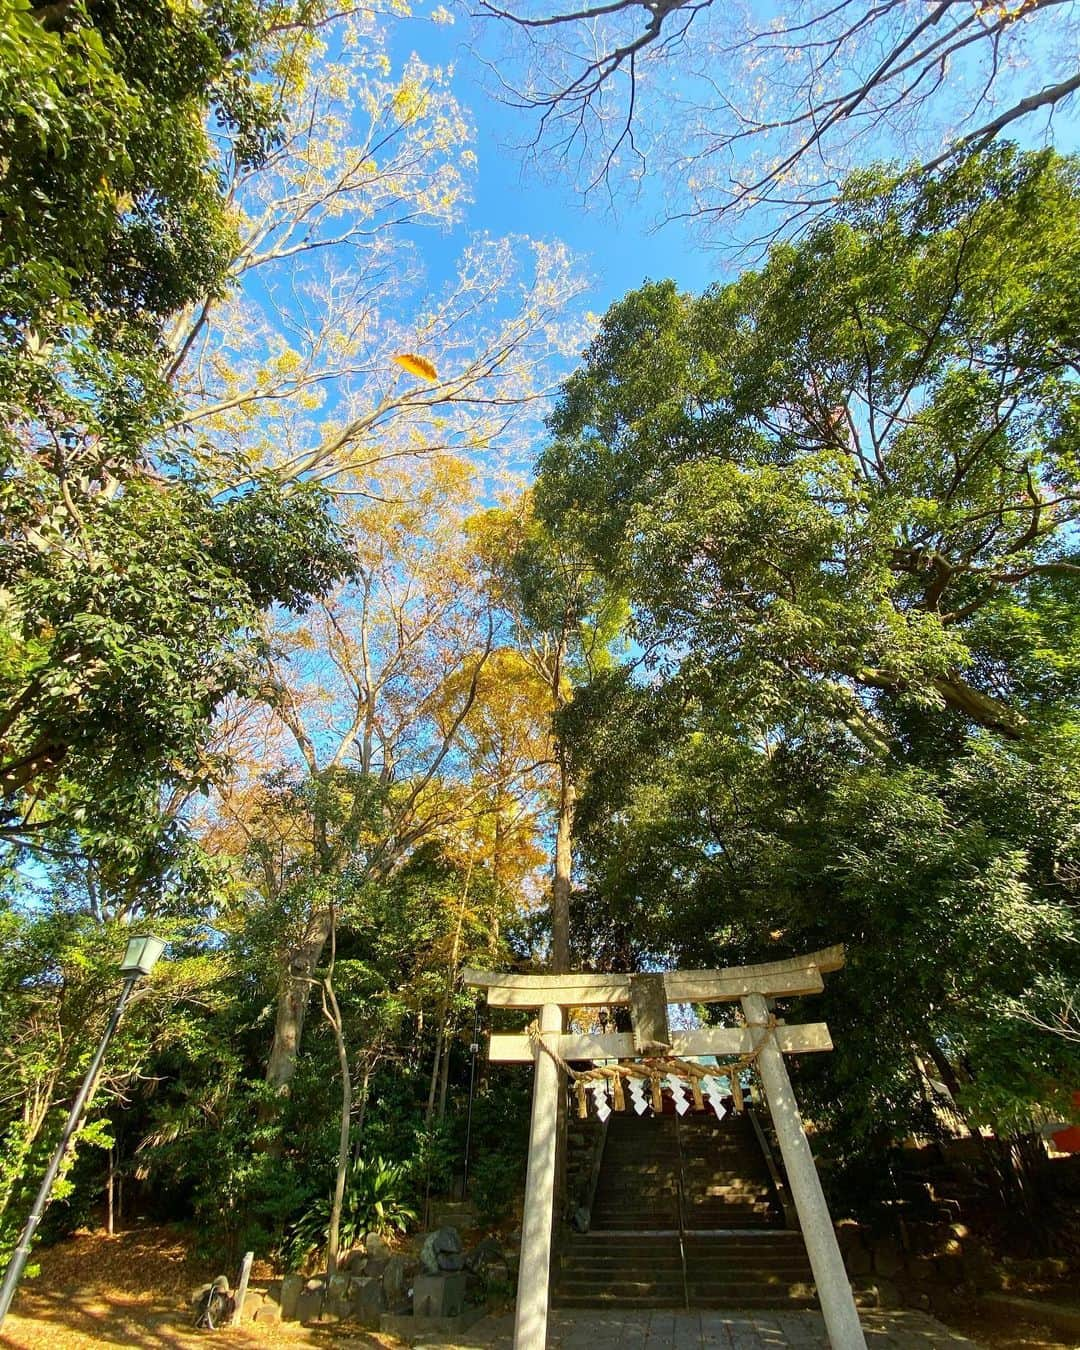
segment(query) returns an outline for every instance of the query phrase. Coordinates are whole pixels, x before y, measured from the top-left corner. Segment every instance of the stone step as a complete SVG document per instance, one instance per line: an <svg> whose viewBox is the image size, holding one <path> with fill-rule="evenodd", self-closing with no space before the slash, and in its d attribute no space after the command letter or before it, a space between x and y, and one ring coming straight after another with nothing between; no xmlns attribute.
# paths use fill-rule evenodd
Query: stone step
<svg viewBox="0 0 1080 1350"><path fill-rule="evenodd" d="M628 1237L619 1233L591 1234L576 1237L573 1242L565 1245L561 1253L562 1259L599 1259L635 1263L679 1257L678 1234L651 1235L636 1237Z"/></svg>
<svg viewBox="0 0 1080 1350"><path fill-rule="evenodd" d="M648 1195L652 1197L676 1194L678 1189L676 1174L665 1175L629 1177L624 1175L601 1178L596 1187L596 1195L609 1196L613 1199L628 1199L641 1195Z"/></svg>
<svg viewBox="0 0 1080 1350"><path fill-rule="evenodd" d="M642 1194L662 1195L676 1192L676 1181L675 1176L627 1178L621 1175L617 1180L613 1178L600 1181L597 1186L597 1193L616 1198L627 1198Z"/></svg>
<svg viewBox="0 0 1080 1350"><path fill-rule="evenodd" d="M603 1309L607 1307L636 1308L685 1308L683 1296L661 1298L655 1295L640 1297L618 1297L602 1292L593 1294L555 1295L552 1301L555 1308ZM775 1296L746 1293L695 1298L691 1306L700 1308L738 1310L756 1309L793 1311L817 1308L817 1299L792 1297L781 1300Z"/></svg>
<svg viewBox="0 0 1080 1350"><path fill-rule="evenodd" d="M678 1296L672 1295L662 1296L655 1293L634 1297L618 1296L602 1291L598 1293L575 1293L571 1295L556 1294L552 1300L552 1307L559 1308L683 1308L687 1306L680 1291Z"/></svg>
<svg viewBox="0 0 1080 1350"><path fill-rule="evenodd" d="M667 1224L656 1222L644 1224L645 1228L677 1227L678 1207L672 1200L668 1199L661 1203L639 1202L632 1204L594 1205L591 1215L593 1226L611 1219L623 1220L628 1217L636 1217L657 1219L664 1218Z"/></svg>
<svg viewBox="0 0 1080 1350"><path fill-rule="evenodd" d="M673 1196L654 1199L648 1197L611 1203L599 1202L593 1204L592 1213L594 1221L600 1216L613 1217L620 1217L628 1214L677 1216L678 1206ZM656 1227L661 1225L650 1225Z"/></svg>
<svg viewBox="0 0 1080 1350"><path fill-rule="evenodd" d="M802 1311L815 1309L819 1306L815 1297L803 1297L789 1296L782 1299L776 1296L735 1293L722 1295L691 1295L691 1307L702 1309L723 1310L753 1309L787 1311Z"/></svg>
<svg viewBox="0 0 1080 1350"><path fill-rule="evenodd" d="M773 1242L771 1238L787 1236L780 1230L739 1230L724 1233L685 1233L682 1245L688 1259L705 1261L747 1258L769 1262L807 1259L802 1242ZM659 1259L679 1251L678 1232L646 1233L635 1236L617 1233L593 1233L577 1236L563 1247L562 1256L644 1261Z"/></svg>
<svg viewBox="0 0 1080 1350"><path fill-rule="evenodd" d="M752 1268L733 1267L727 1270L718 1271L705 1275L698 1271L687 1268L687 1284L698 1290L757 1285L763 1290L798 1288L799 1293L813 1294L813 1280L805 1277L803 1272L794 1272L766 1270L756 1270Z"/></svg>
<svg viewBox="0 0 1080 1350"><path fill-rule="evenodd" d="M772 1207L772 1201L767 1199L761 1200L745 1195L732 1196L720 1195L700 1195L696 1196L687 1196L683 1201L683 1210L751 1210L757 1214L767 1214Z"/></svg>
<svg viewBox="0 0 1080 1350"><path fill-rule="evenodd" d="M576 1233L565 1242L562 1251L606 1251L618 1255L625 1253L632 1255L635 1251L644 1257L652 1257L670 1249L679 1250L679 1233L649 1233L640 1238L627 1238L617 1233Z"/></svg>
<svg viewBox="0 0 1080 1350"><path fill-rule="evenodd" d="M793 1300L803 1301L809 1306L816 1304L816 1295L812 1285L800 1282L771 1285L758 1281L746 1281L720 1284L700 1285L688 1284L687 1292L691 1306L743 1306L747 1300L754 1299L760 1307L767 1302L775 1306L786 1306Z"/></svg>
<svg viewBox="0 0 1080 1350"><path fill-rule="evenodd" d="M679 1165L679 1154L673 1151L670 1155L646 1148L639 1148L621 1155L617 1152L605 1149L602 1165L635 1172L645 1169L659 1169L667 1171L676 1171Z"/></svg>
<svg viewBox="0 0 1080 1350"><path fill-rule="evenodd" d="M688 1282L696 1288L702 1288L737 1283L756 1283L769 1288L798 1284L812 1288L813 1280L809 1268L801 1266L767 1268L732 1263L705 1269L687 1264L686 1273ZM680 1262L631 1269L622 1265L587 1264L577 1263L561 1267L558 1278L559 1288L565 1288L585 1282L602 1287L627 1281L681 1282L684 1273Z"/></svg>
<svg viewBox="0 0 1080 1350"><path fill-rule="evenodd" d="M592 1219L591 1224L592 1231L619 1231L641 1233L647 1233L660 1230L671 1231L677 1227L677 1216L649 1213L635 1215L617 1216L600 1220Z"/></svg>
<svg viewBox="0 0 1080 1350"><path fill-rule="evenodd" d="M578 1268L633 1271L682 1268L682 1260L677 1244L661 1255L653 1253L633 1259L621 1253L609 1255L600 1254L592 1255L585 1253L568 1253L563 1255L560 1262L560 1268L567 1271Z"/></svg>
<svg viewBox="0 0 1080 1350"><path fill-rule="evenodd" d="M559 1281L560 1292L570 1295L587 1292L595 1288L605 1289L614 1294L623 1293L629 1296L643 1295L651 1291L683 1294L682 1274L679 1270L667 1278L648 1276L641 1272L613 1279L604 1278L597 1280L588 1276L569 1274Z"/></svg>
<svg viewBox="0 0 1080 1350"><path fill-rule="evenodd" d="M723 1223L704 1222L705 1227L737 1227L739 1218L772 1220L779 1217L770 1204L750 1205L743 1205L730 1202L721 1202L717 1204L702 1203L697 1205L689 1204L685 1205L683 1211L687 1227L701 1227L703 1220L710 1220L713 1216L731 1221Z"/></svg>
<svg viewBox="0 0 1080 1350"><path fill-rule="evenodd" d="M745 1167L726 1169L710 1165L708 1168L694 1169L687 1168L683 1170L682 1179L687 1186L707 1187L711 1186L742 1187L754 1189L771 1189L771 1179L765 1171Z"/></svg>
<svg viewBox="0 0 1080 1350"><path fill-rule="evenodd" d="M767 1206L759 1209L748 1207L724 1206L722 1207L688 1207L684 1214L684 1227L691 1230L713 1230L763 1226L767 1228L777 1226L779 1219Z"/></svg>
<svg viewBox="0 0 1080 1350"><path fill-rule="evenodd" d="M637 1260L632 1260L620 1251L574 1251L564 1254L561 1262L563 1270L682 1270L683 1264L677 1246L662 1252L652 1251L645 1257L637 1256Z"/></svg>

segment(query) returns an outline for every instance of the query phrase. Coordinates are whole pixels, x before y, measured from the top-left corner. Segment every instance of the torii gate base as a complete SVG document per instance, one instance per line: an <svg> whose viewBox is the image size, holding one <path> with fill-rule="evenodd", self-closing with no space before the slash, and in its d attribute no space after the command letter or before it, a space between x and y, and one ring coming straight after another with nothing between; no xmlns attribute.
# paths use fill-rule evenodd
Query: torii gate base
<svg viewBox="0 0 1080 1350"><path fill-rule="evenodd" d="M672 1051L678 1056L754 1054L796 1206L831 1346L836 1350L865 1350L865 1339L827 1205L783 1057L784 1053L832 1049L824 1024L789 1027L773 1023L765 999L821 992L824 974L843 965L843 948L835 947L802 958L721 970L669 972L664 980L668 1002L741 1002L746 1028L711 1028L672 1036ZM546 1350L556 1166L556 1138L561 1099L558 1061L525 1036L491 1036L491 1061L533 1061L535 1072L515 1324L514 1350ZM489 1006L539 1008L539 1038L564 1061L631 1058L636 1053L631 1035L571 1036L563 1034L564 1008L630 1002L629 976L610 975L524 976L465 970L465 984L486 990Z"/></svg>

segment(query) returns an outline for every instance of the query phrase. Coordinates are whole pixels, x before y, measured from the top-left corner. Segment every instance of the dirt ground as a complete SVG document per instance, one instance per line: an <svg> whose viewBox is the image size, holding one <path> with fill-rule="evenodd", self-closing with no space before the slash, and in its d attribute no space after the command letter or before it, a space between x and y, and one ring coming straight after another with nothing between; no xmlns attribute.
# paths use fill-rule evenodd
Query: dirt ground
<svg viewBox="0 0 1080 1350"><path fill-rule="evenodd" d="M190 1254L190 1235L170 1227L145 1227L108 1236L102 1232L85 1232L40 1253L41 1276L24 1282L6 1321L0 1344L10 1350L86 1350L107 1345L149 1350L204 1350L209 1343L224 1350L320 1347L324 1350L393 1350L401 1344L392 1338L342 1330L246 1324L243 1328L210 1333L192 1328L191 1291L222 1272ZM999 1309L961 1310L942 1320L989 1350L1078 1350L1045 1328L1018 1322ZM250 1288L265 1288L273 1272L255 1267Z"/></svg>
<svg viewBox="0 0 1080 1350"><path fill-rule="evenodd" d="M942 1319L953 1329L958 1331L990 1350L1077 1350L1076 1342L1059 1339L1061 1333L1026 1320L1018 1320L1001 1310L980 1308L958 1312Z"/></svg>
<svg viewBox="0 0 1080 1350"><path fill-rule="evenodd" d="M83 1350L110 1345L152 1350L207 1350L208 1343L223 1350L251 1350L255 1347L333 1347L380 1350L398 1343L375 1336L303 1328L296 1324L273 1326L252 1324L212 1333L193 1329L192 1291L223 1271L197 1259L189 1252L190 1236L169 1227L149 1227L115 1234L79 1232L72 1238L36 1254L42 1275L23 1283L0 1336L0 1345L21 1350ZM254 1270L250 1288L265 1288L271 1272Z"/></svg>

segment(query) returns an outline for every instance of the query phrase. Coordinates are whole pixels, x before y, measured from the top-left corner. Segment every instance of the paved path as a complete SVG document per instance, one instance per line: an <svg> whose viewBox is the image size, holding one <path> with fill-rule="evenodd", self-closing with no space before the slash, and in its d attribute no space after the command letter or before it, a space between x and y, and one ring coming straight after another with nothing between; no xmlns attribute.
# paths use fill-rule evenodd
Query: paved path
<svg viewBox="0 0 1080 1350"><path fill-rule="evenodd" d="M739 1350L829 1350L822 1317L818 1312L773 1312L753 1313L644 1311L625 1312L553 1312L549 1320L548 1348L563 1350L703 1350L714 1347ZM980 1350L976 1343L946 1327L928 1314L911 1311L864 1311L860 1314L869 1350ZM513 1315L485 1317L454 1342L458 1350L505 1350L513 1344Z"/></svg>

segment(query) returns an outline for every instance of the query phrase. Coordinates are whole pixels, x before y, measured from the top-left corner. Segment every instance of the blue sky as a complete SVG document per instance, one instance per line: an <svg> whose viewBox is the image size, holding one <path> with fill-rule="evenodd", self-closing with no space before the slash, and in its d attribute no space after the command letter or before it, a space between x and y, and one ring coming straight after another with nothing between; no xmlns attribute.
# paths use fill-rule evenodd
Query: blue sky
<svg viewBox="0 0 1080 1350"><path fill-rule="evenodd" d="M444 27L420 21L403 24L391 49L402 59L414 50L429 64L455 64L455 93L470 112L476 127L479 166L462 233L521 234L564 240L581 258L593 286L588 299L590 308L601 313L608 305L647 278L673 277L684 289L700 289L721 275L731 275L716 252L705 249L687 226L675 223L654 234L651 227L663 208L657 180L647 181L639 192L620 194L617 212L609 207L600 194L586 205L566 177L555 170L542 181L517 146L528 141L533 129L529 116L496 102L482 86L485 71L470 50L470 35L461 23ZM462 239L459 233L439 240L426 230L420 242L431 273L450 271Z"/></svg>
<svg viewBox="0 0 1080 1350"><path fill-rule="evenodd" d="M507 36L490 25L472 29L460 19L452 26L434 25L422 18L401 25L392 48L402 58L415 49L427 62L456 65L456 94L470 111L476 125L479 168L462 233L484 230L496 235L518 233L562 239L581 256L593 285L587 304L597 313L647 278L671 277L684 289L699 290L714 280L732 279L739 267L732 255L708 246L692 224L679 222L652 229L664 210L663 189L657 177L647 178L638 193L620 192L616 211L600 193L586 205L567 178L556 169L542 181L516 145L529 141L535 126L531 116L497 103L484 88L492 83L471 49L472 42L489 42L489 56ZM1025 58L1031 65L1017 74L1017 97L1041 86L1040 69L1054 65L1043 45L1057 31L1048 24L1026 39ZM432 277L450 268L461 242L460 233L439 239L426 231L421 245ZM1060 150L1080 149L1080 99L1069 111L1056 110L1052 138ZM1014 126L1015 139L1028 144L1043 144L1047 126L1033 117ZM1008 98L1013 98L1011 83L1005 87Z"/></svg>

